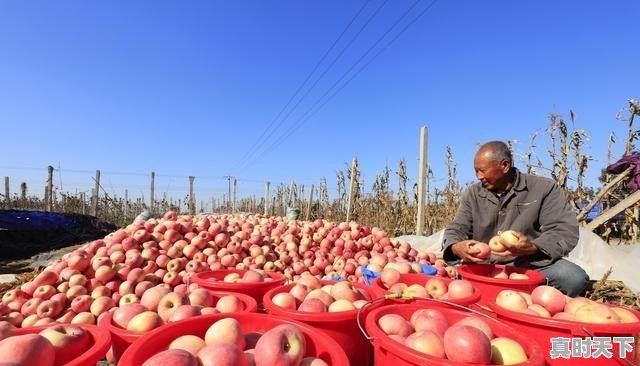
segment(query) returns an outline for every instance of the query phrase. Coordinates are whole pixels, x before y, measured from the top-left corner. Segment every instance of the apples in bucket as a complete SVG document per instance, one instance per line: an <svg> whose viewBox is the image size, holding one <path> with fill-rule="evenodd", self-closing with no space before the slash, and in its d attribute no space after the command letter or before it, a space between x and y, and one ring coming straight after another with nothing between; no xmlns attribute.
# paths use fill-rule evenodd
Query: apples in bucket
<svg viewBox="0 0 640 366"><path fill-rule="evenodd" d="M543 285L535 288L530 295L525 293L512 290L502 290L497 296L495 301L496 305L507 310L548 318L594 324L636 323L640 321L634 312L619 306L610 306L582 297L571 298L565 295L554 287Z"/></svg>
<svg viewBox="0 0 640 366"><path fill-rule="evenodd" d="M206 331L204 337L193 335L185 335L177 337L172 341L167 349L157 353L144 362L142 366L157 366L173 364L200 366L216 366L223 365L234 366L301 365L328 365L321 359L313 357L306 357L308 348L304 334L297 326L290 324L283 324L275 326L262 334L255 332L242 333L240 322L233 318L223 318L213 323Z"/></svg>
<svg viewBox="0 0 640 366"><path fill-rule="evenodd" d="M69 324L55 324L33 333L23 334L16 334L13 326L6 322L0 322L1 335L0 346L0 365L40 366L61 366L71 361L90 349L93 343L92 337L88 331L79 325Z"/></svg>
<svg viewBox="0 0 640 366"><path fill-rule="evenodd" d="M426 298L431 298L444 300L451 299L460 299L467 298L473 295L475 290L473 285L470 281L462 279L448 280L438 277L430 277L424 281L424 284L407 284L401 281L402 274L393 268L388 268L382 272L380 280L385 288L392 293L399 293L413 297Z"/></svg>
<svg viewBox="0 0 640 366"><path fill-rule="evenodd" d="M315 276L305 275L287 292L281 292L274 295L271 300L273 304L284 309L301 311L302 312L339 312L355 310L360 308L368 302L362 292L350 282L346 281L339 281L333 284L324 285Z"/></svg>
<svg viewBox="0 0 640 366"><path fill-rule="evenodd" d="M479 317L469 315L450 324L447 318L440 310L433 308L415 310L408 320L398 314L385 314L378 319L378 327L392 339L416 351L430 356L449 360L455 362L502 365L517 364L528 360L524 347L512 338L494 336L492 329L488 323Z"/></svg>

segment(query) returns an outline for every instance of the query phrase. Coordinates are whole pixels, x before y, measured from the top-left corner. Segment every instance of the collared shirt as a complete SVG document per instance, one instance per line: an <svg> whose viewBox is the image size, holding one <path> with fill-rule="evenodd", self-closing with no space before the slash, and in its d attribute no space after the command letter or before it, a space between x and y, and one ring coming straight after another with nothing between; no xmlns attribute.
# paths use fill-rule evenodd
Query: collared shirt
<svg viewBox="0 0 640 366"><path fill-rule="evenodd" d="M462 195L459 208L454 219L445 229L443 246L445 261L452 262L458 259L452 252L450 246L462 240L472 239L487 243L494 236L506 230L515 230L524 233L532 243L538 247L539 251L535 255L505 258L491 255L489 262L511 263L523 267L544 267L567 255L577 245L579 232L576 215L563 192L554 180L539 176L522 173L516 169L516 177L512 188L501 199L478 183L470 186Z"/></svg>

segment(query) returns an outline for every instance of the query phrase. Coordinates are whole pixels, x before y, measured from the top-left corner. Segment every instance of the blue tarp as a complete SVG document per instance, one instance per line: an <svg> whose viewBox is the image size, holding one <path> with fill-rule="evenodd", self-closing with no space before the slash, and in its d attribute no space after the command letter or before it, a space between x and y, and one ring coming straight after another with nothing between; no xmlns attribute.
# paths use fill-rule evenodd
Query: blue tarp
<svg viewBox="0 0 640 366"><path fill-rule="evenodd" d="M13 210L0 210L0 259L5 260L24 259L39 253L72 245L79 244L101 238L116 230L116 226L100 220L95 217L86 215L35 211Z"/></svg>

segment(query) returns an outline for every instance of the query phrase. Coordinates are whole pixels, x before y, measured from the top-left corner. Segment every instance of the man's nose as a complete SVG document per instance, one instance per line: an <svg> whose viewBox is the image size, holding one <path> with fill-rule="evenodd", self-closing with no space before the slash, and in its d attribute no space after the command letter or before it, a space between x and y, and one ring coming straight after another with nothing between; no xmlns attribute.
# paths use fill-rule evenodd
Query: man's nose
<svg viewBox="0 0 640 366"><path fill-rule="evenodd" d="M484 178L484 174L481 172L476 172L476 176L478 180L483 180Z"/></svg>

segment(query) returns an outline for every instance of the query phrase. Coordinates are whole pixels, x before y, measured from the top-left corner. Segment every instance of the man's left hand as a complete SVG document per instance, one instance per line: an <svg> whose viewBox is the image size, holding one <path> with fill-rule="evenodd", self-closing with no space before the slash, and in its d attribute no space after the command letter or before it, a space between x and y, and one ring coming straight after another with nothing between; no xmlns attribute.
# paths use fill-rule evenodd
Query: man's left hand
<svg viewBox="0 0 640 366"><path fill-rule="evenodd" d="M513 256L520 256L533 255L539 251L537 247L523 234L519 232L515 232L519 240L516 244L511 244L504 242L500 242L505 246L507 250L499 253L493 252L492 254L496 256L504 257Z"/></svg>

